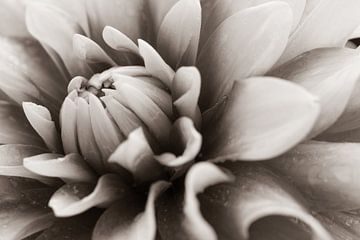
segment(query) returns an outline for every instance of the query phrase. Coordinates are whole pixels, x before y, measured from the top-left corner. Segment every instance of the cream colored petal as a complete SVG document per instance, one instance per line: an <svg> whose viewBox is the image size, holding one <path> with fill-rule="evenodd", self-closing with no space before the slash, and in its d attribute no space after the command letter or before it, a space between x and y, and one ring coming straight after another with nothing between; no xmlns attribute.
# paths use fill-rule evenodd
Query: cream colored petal
<svg viewBox="0 0 360 240"><path fill-rule="evenodd" d="M23 102L22 107L23 105L24 112L27 118L31 125L35 130L41 137L49 149L50 151L59 153L62 152L61 140L56 128L55 123L52 119L51 115L48 109L40 105L35 104L30 102Z"/></svg>
<svg viewBox="0 0 360 240"><path fill-rule="evenodd" d="M325 47L343 47L352 33L358 26L360 21L360 16L358 13L360 9L360 2L351 0L338 1L340 0L307 0L304 15L299 24L298 28L292 34L289 40L289 42L283 55L277 64L281 64L300 54L313 49Z"/></svg>
<svg viewBox="0 0 360 240"><path fill-rule="evenodd" d="M231 183L219 185L209 188L204 194L199 197L205 217L215 229L221 238L226 239L226 235L232 239L284 239L296 239L296 236L292 236L284 235L293 232L285 227L291 227L297 229L297 232L305 237L299 239L328 240L332 239L329 234L304 206L300 195L285 181L281 179L267 169L256 163L247 164L235 163L223 165L230 170L235 176L235 181ZM291 219L297 219L297 222L291 225ZM273 221L268 221L264 223L269 218L273 218ZM306 237L310 232L312 237ZM272 233L279 238L273 238ZM285 222L290 221L290 226ZM262 228L264 224L268 228ZM276 228L279 232L273 231Z"/></svg>
<svg viewBox="0 0 360 240"><path fill-rule="evenodd" d="M21 0L5 0L1 3L0 14L0 31L2 36L26 37L30 35L27 30L25 24L25 2L27 1Z"/></svg>
<svg viewBox="0 0 360 240"><path fill-rule="evenodd" d="M80 155L74 153L63 156L48 154L43 154L24 158L24 167L33 172L39 175L49 177L55 177L59 178L68 183L77 182L89 182L91 183L97 181L97 176L94 172Z"/></svg>
<svg viewBox="0 0 360 240"><path fill-rule="evenodd" d="M105 239L112 240L140 240L138 239L147 240L152 240L156 238L157 229L156 226L155 202L159 195L168 188L170 184L164 181L158 181L151 185L144 211L144 209L140 202L130 196L116 203L106 211L100 218L95 227L93 234L93 240L100 240ZM129 205L129 200L133 203Z"/></svg>
<svg viewBox="0 0 360 240"><path fill-rule="evenodd" d="M360 147L360 143L332 143L311 141L300 145L278 158L273 160L269 160L266 164L280 172L282 176L289 178L316 208L323 210L348 210L360 208L360 185L358 184L360 180L358 175Z"/></svg>
<svg viewBox="0 0 360 240"><path fill-rule="evenodd" d="M178 116L183 116L191 118L195 122L196 127L200 129L201 123L201 115L200 110L198 106L198 102L200 93L201 85L201 78L200 74L196 68L192 67L181 67L176 73L173 81L171 90L173 99L173 103L177 112Z"/></svg>
<svg viewBox="0 0 360 240"><path fill-rule="evenodd" d="M225 20L212 34L202 49L197 60L197 65L201 73L202 79L202 86L200 98L200 107L202 111L206 110L216 104L223 96L228 95L232 88L235 80L239 80L256 75L262 75L268 71L279 58L286 46L290 32L292 23L292 11L288 4L278 1L274 1L246 9L235 14Z"/></svg>
<svg viewBox="0 0 360 240"><path fill-rule="evenodd" d="M78 139L76 128L77 130L77 124L76 126L77 118L77 104L72 100L71 96L67 96L69 97L66 97L61 108L60 115L61 133L61 137L63 145L64 150L66 154L71 153L79 153L78 146L77 137Z"/></svg>
<svg viewBox="0 0 360 240"><path fill-rule="evenodd" d="M127 139L122 143L116 149L109 158L108 162L118 164L126 169L131 172L136 182L147 182L153 180L158 179L163 172L161 167L159 163L154 159L154 154L148 142L142 129L138 128L130 133Z"/></svg>
<svg viewBox="0 0 360 240"><path fill-rule="evenodd" d="M105 208L121 198L126 196L128 189L128 183L124 182L120 177L114 174L107 174L100 177L95 188L92 184L84 183L68 183L54 193L49 202L49 206L53 209L55 216L60 217L68 217L80 214L93 207Z"/></svg>
<svg viewBox="0 0 360 240"><path fill-rule="evenodd" d="M73 52L73 48L72 39L74 34L85 34L84 31L72 16L55 6L42 3L28 4L26 15L26 21L27 27L32 35L43 44L47 45L59 55L63 61L67 69L72 77L79 75L89 77L92 73L90 69L85 62L79 59Z"/></svg>
<svg viewBox="0 0 360 240"><path fill-rule="evenodd" d="M171 86L174 75L175 74L173 69L166 63L156 51L153 47L146 42L142 40L138 40L138 43L140 54L144 60L145 66L146 69L148 73L154 77L160 79L169 89Z"/></svg>
<svg viewBox="0 0 360 240"><path fill-rule="evenodd" d="M157 38L157 48L160 54L169 65L175 70L181 62L182 65L190 66L195 64L197 54L200 35L201 21L201 11L200 0L180 0L170 9L164 18L160 26ZM188 54L184 54L188 51Z"/></svg>
<svg viewBox="0 0 360 240"><path fill-rule="evenodd" d="M137 45L129 38L126 35L120 31L110 26L106 26L103 31L103 38L106 44L118 51L121 51L130 52L134 54L139 55L139 50Z"/></svg>
<svg viewBox="0 0 360 240"><path fill-rule="evenodd" d="M196 129L192 120L186 117L182 117L177 119L173 126L171 137L171 142L175 152L180 154L177 156L172 153L164 153L155 157L162 165L173 168L180 168L180 171L184 165L190 164L195 161L195 159L199 153L201 148L202 142L202 137L200 133Z"/></svg>
<svg viewBox="0 0 360 240"><path fill-rule="evenodd" d="M346 111L344 118L339 122L338 126L343 124L346 126L352 117L351 115L353 110L350 104L348 111L346 109L356 83L360 75L360 57L356 50L344 48L324 48L314 50L301 55L276 69L268 75L270 75L290 80L302 86L314 95L318 97L321 108L320 116L309 137L309 139L321 133L335 123L344 111Z"/></svg>
<svg viewBox="0 0 360 240"><path fill-rule="evenodd" d="M205 159L212 159L216 161L233 160L248 160L248 161L269 159L277 156L287 151L303 140L309 133L313 127L320 111L316 98L311 95L301 87L288 81L274 78L262 77L255 77L242 80L236 82L225 108L221 118L204 130L204 147Z"/></svg>

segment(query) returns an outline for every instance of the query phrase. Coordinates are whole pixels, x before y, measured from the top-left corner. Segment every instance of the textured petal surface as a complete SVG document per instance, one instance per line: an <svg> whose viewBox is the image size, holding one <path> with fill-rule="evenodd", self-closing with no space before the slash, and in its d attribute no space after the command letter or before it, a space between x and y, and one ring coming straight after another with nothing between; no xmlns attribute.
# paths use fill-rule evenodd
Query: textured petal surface
<svg viewBox="0 0 360 240"><path fill-rule="evenodd" d="M235 80L240 80L255 75L261 75L268 71L278 59L286 46L292 23L292 16L291 9L288 4L280 2L270 2L238 12L225 20L211 35L200 52L197 64L201 73L203 83L200 98L200 108L203 110L207 109L215 104L225 95L229 94ZM267 44L263 44L265 40Z"/></svg>
<svg viewBox="0 0 360 240"><path fill-rule="evenodd" d="M299 239L328 240L332 239L326 231L321 225L305 208L302 204L301 197L285 182L268 170L255 163L247 164L232 163L224 166L234 174L236 179L234 183L224 184L209 188L204 194L200 196L202 211L206 218L213 226L221 239L263 239ZM292 222L293 217L297 219L297 222ZM311 232L312 237L308 234Z"/></svg>
<svg viewBox="0 0 360 240"><path fill-rule="evenodd" d="M225 109L221 118L214 124L210 126L211 130L208 135L204 137L204 145L205 157L217 160L226 160L230 159L237 160L260 160L272 158L285 152L304 139L313 127L319 112L319 108L315 98L302 88L294 84L284 80L272 78L258 77L237 81L229 98Z"/></svg>
<svg viewBox="0 0 360 240"><path fill-rule="evenodd" d="M149 240L155 239L156 235L155 202L159 195L169 187L169 183L161 181L153 183L150 189L145 208L145 210L141 203L143 202L132 198L130 194L124 199L116 203L107 210L106 210L97 223L94 230L93 237L94 240L100 240L104 239L113 240L136 240L140 239Z"/></svg>
<svg viewBox="0 0 360 240"><path fill-rule="evenodd" d="M120 177L114 174L106 174L99 178L98 182L95 188L92 184L82 183L73 183L67 184L62 187L54 193L49 202L49 206L53 209L55 215L59 217L67 217L77 215L93 207L107 207L117 200L126 196L128 189L128 184L123 181Z"/></svg>
<svg viewBox="0 0 360 240"><path fill-rule="evenodd" d="M301 144L281 157L265 163L277 170L281 175L286 177L297 186L299 190L303 192L307 198L313 205L322 210L348 210L360 208L360 189L358 172L359 164L360 145L357 143L332 143L311 141L307 143Z"/></svg>
<svg viewBox="0 0 360 240"><path fill-rule="evenodd" d="M270 73L270 75L290 80L302 86L319 98L321 109L320 115L309 137L314 137L328 128L337 120L345 109L351 96L356 83L360 75L360 59L358 54L355 50L343 48L325 48L311 51L299 56ZM346 120L341 120L340 124L347 125ZM344 118L350 117L348 112Z"/></svg>

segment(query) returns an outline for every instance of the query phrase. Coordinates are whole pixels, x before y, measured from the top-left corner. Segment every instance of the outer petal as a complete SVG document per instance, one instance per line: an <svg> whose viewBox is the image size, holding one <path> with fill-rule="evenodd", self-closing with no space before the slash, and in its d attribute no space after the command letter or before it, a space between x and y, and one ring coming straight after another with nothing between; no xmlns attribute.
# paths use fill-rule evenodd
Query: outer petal
<svg viewBox="0 0 360 240"><path fill-rule="evenodd" d="M323 49L317 49L301 55L270 73L270 75L290 80L304 87L314 95L319 97L321 108L320 116L309 137L312 138L325 130L335 123L345 109L350 98L355 85L360 75L360 58L356 50L341 48L327 48ZM346 121L341 120L342 124L347 124Z"/></svg>
<svg viewBox="0 0 360 240"><path fill-rule="evenodd" d="M265 163L282 173L280 174L287 177L296 185L300 191L304 192L313 205L322 210L347 210L360 208L360 189L358 172L359 166L360 143L331 143L311 141L300 145L279 158Z"/></svg>
<svg viewBox="0 0 360 240"><path fill-rule="evenodd" d="M169 183L162 181L160 181L153 184L150 189L144 212L142 212L143 208L139 202L135 199L131 199L130 195L126 198L116 203L106 211L101 217L95 227L93 235L93 240L100 240L104 239L111 240L139 240L137 239L150 240L155 239L156 235L156 227L155 210L154 208L155 202L159 195L169 187ZM132 204L128 205L130 200Z"/></svg>
<svg viewBox="0 0 360 240"><path fill-rule="evenodd" d="M205 157L217 160L226 160L230 159L237 160L259 160L268 159L280 155L288 150L304 139L312 128L319 113L319 107L314 97L298 86L292 83L280 79L261 77L241 80L236 82L231 95L228 100L227 105L221 117L215 124L211 124L205 131L204 144Z"/></svg>
<svg viewBox="0 0 360 240"><path fill-rule="evenodd" d="M255 163L245 164L234 163L225 166L234 174L236 179L234 183L219 185L211 188L200 196L203 213L208 221L212 224L219 235L223 239L262 239L305 239L328 240L332 239L331 237L321 225L301 204L301 197L283 181L268 170ZM307 225L296 223L291 223L291 218L295 218ZM312 238L309 237L309 229L312 233ZM284 235L289 232L297 235Z"/></svg>
<svg viewBox="0 0 360 240"><path fill-rule="evenodd" d="M304 15L297 29L290 37L289 42L285 51L278 63L279 64L283 63L296 56L302 53L316 48L327 47L343 47L349 38L349 37L359 24L360 20L360 16L358 13L360 10L360 2L351 0L335 0L337 1L329 0L307 0L307 2Z"/></svg>
<svg viewBox="0 0 360 240"><path fill-rule="evenodd" d="M207 162L203 162L195 165L189 170L185 180L185 194L168 195L163 197L160 202L158 208L158 226L160 237L163 239L173 239L177 240L184 239L192 239L196 240L205 239L203 240L218 239L213 229L204 219L200 211L199 202L196 196L210 186L216 184L230 181L232 178L214 165Z"/></svg>
<svg viewBox="0 0 360 240"><path fill-rule="evenodd" d="M95 189L93 185L85 183L77 183L67 184L62 187L54 193L49 202L49 206L53 209L55 215L59 217L67 217L77 215L93 207L108 207L117 200L121 199L127 194L128 190L128 183L126 183L118 176L114 174L107 174L100 177Z"/></svg>
<svg viewBox="0 0 360 240"><path fill-rule="evenodd" d="M200 106L202 110L212 107L222 97L230 92L235 80L241 80L253 75L261 75L268 71L278 59L286 46L292 23L292 14L289 5L281 2L271 2L241 11L226 19L212 34L200 52L197 64L201 73L203 83L200 98ZM263 44L265 40L267 44Z"/></svg>
<svg viewBox="0 0 360 240"><path fill-rule="evenodd" d="M25 25L25 1L23 0L5 0L0 4L2 5L0 9L0 31L1 35L6 36L24 36L28 37L29 35Z"/></svg>

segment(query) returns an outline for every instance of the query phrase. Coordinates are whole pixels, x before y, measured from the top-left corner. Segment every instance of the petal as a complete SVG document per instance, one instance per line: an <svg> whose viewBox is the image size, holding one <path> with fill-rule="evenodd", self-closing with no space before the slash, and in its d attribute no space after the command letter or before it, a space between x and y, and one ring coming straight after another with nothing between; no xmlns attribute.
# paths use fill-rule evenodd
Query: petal
<svg viewBox="0 0 360 240"><path fill-rule="evenodd" d="M48 185L56 186L60 182L44 177L42 177L30 171L23 166L23 158L30 157L41 153L45 150L34 146L27 145L13 144L4 145L0 146L0 176L10 176L23 177L28 178L35 179Z"/></svg>
<svg viewBox="0 0 360 240"><path fill-rule="evenodd" d="M236 82L221 118L217 122L210 125L210 128L204 131L206 135L204 144L205 158L211 158L217 161L222 161L230 159L235 160L262 160L271 158L280 155L296 145L305 138L313 127L319 112L319 107L315 98L302 88L292 83L280 79L264 77L258 77L241 80Z"/></svg>
<svg viewBox="0 0 360 240"><path fill-rule="evenodd" d="M0 9L0 32L2 36L7 36L28 37L29 35L25 25L25 16L24 18L25 12L25 5L23 0L4 0Z"/></svg>
<svg viewBox="0 0 360 240"><path fill-rule="evenodd" d="M360 148L360 144L356 143L332 143L311 141L300 145L279 158L274 160L270 160L266 163L284 176L288 177L305 195L311 203L322 210L346 210L360 208L360 189L358 173Z"/></svg>
<svg viewBox="0 0 360 240"><path fill-rule="evenodd" d="M35 130L41 137L49 149L53 152L62 152L61 140L56 128L55 123L52 119L50 113L48 109L42 106L29 102L23 102L23 106L24 112L27 118L31 125Z"/></svg>
<svg viewBox="0 0 360 240"><path fill-rule="evenodd" d="M116 203L106 211L100 218L95 227L93 235L93 240L100 240L104 239L113 240L136 240L141 239L148 240L155 239L156 235L156 227L155 210L154 208L155 202L159 195L168 188L170 184L164 181L158 181L151 185L151 186L145 208L145 211L138 201L134 201L134 199L126 198ZM131 201L132 205L128 205L129 201Z"/></svg>
<svg viewBox="0 0 360 240"><path fill-rule="evenodd" d="M109 162L118 164L126 169L133 174L136 181L141 182L145 182L153 180L157 178L162 174L162 170L158 162L154 160L154 155L152 150L146 138L142 129L138 128L129 134L128 139L119 145L109 158Z"/></svg>
<svg viewBox="0 0 360 240"><path fill-rule="evenodd" d="M24 159L24 167L33 172L40 175L48 177L56 177L61 179L66 182L95 182L97 178L96 174L93 171L86 163L80 155L73 153L74 154L69 154L64 157L58 155L50 154L43 154L30 157Z"/></svg>
<svg viewBox="0 0 360 240"><path fill-rule="evenodd" d="M170 191L165 196L165 194L159 199L159 203L157 207L158 225L159 234L162 239L194 239L198 240L203 239L217 239L214 231L210 225L204 220L200 211L198 200L196 196L209 186L224 182L230 181L231 177L223 172L213 164L207 162L203 162L195 165L191 168L186 176L185 183L185 193L183 194L178 191L172 195Z"/></svg>
<svg viewBox="0 0 360 240"><path fill-rule="evenodd" d="M304 15L301 20L297 29L289 38L289 42L283 55L277 64L281 64L302 53L316 48L329 47L343 47L349 38L349 37L359 24L360 18L358 12L360 9L360 2L349 0L343 1L321 0L307 0Z"/></svg>
<svg viewBox="0 0 360 240"><path fill-rule="evenodd" d="M224 184L209 188L205 193L199 197L203 212L206 218L212 225L221 238L226 240L229 235L233 239L269 239L297 239L308 239L309 232L312 232L312 239L321 240L328 240L332 239L331 237L321 225L305 208L302 204L301 197L288 185L274 174L268 170L255 163L247 164L232 163L225 166L234 174L236 179L234 183ZM293 232L287 228L295 228L297 235L290 236L284 234ZM291 223L292 218L297 219L298 222ZM303 237L296 238L299 234ZM265 221L270 218L270 221Z"/></svg>
<svg viewBox="0 0 360 240"><path fill-rule="evenodd" d="M61 133L61 137L63 145L64 150L66 154L71 153L79 153L77 141L78 138L76 128L77 130L77 123L76 125L77 120L77 116L76 111L77 113L77 107L76 103L72 100L70 96L69 96L67 97L66 97L61 108L60 115Z"/></svg>
<svg viewBox="0 0 360 240"><path fill-rule="evenodd" d="M68 217L80 214L93 207L98 207L105 208L107 207L117 200L126 196L128 189L128 183L124 182L120 177L114 174L106 174L99 178L98 182L95 189L93 185L85 183L68 183L54 193L49 202L49 206L53 209L55 216L60 217Z"/></svg>
<svg viewBox="0 0 360 240"><path fill-rule="evenodd" d="M171 8L164 18L159 30L157 40L157 49L167 63L175 69L179 66L180 62L183 65L194 65L196 59L198 48L201 24L201 8L199 0L180 0Z"/></svg>
<svg viewBox="0 0 360 240"><path fill-rule="evenodd" d="M103 31L103 38L106 44L118 51L123 51L130 52L134 54L139 55L139 51L138 47L130 38L120 31L110 26L106 26Z"/></svg>
<svg viewBox="0 0 360 240"><path fill-rule="evenodd" d="M200 110L198 106L198 101L200 93L201 83L201 77L199 72L196 68L192 67L183 67L178 69L176 73L173 81L171 90L173 98L175 108L179 116L185 116L191 118L194 122L199 129L201 125L201 115Z"/></svg>
<svg viewBox="0 0 360 240"><path fill-rule="evenodd" d="M172 68L168 65L166 63L151 45L144 41L139 39L138 41L139 49L140 54L144 60L145 66L146 69L148 73L154 77L159 79L169 88L171 87L172 81L175 73L174 72Z"/></svg>
<svg viewBox="0 0 360 240"><path fill-rule="evenodd" d="M172 153L164 153L160 155L155 157L161 164L168 167L175 168L181 167L190 163L194 162L196 157L199 153L201 149L202 141L202 137L200 133L196 129L192 120L186 117L182 117L177 119L173 126L171 137L172 144L175 153L179 153L178 157Z"/></svg>
<svg viewBox="0 0 360 240"><path fill-rule="evenodd" d="M22 109L15 105L0 100L0 143L3 144L10 144L8 143L21 144L33 145L35 146L44 147L43 142L38 136L31 126L28 123Z"/></svg>
<svg viewBox="0 0 360 240"><path fill-rule="evenodd" d="M355 50L344 48L327 48L325 49L317 49L303 54L274 70L270 75L290 80L304 87L310 92L319 98L321 109L320 116L309 137L312 138L325 130L335 123L345 109L350 98L355 85L360 75L360 59L358 54ZM347 124L342 121L341 124Z"/></svg>
<svg viewBox="0 0 360 240"><path fill-rule="evenodd" d="M231 91L234 81L244 79L250 76L263 74L270 69L280 56L285 48L291 28L292 20L292 16L291 9L288 4L275 1L246 9L235 14L225 20L212 34L200 52L197 63L201 73L203 81L200 99L200 108L204 110L212 106ZM258 32L253 30L258 28ZM263 44L265 40L267 43Z"/></svg>
<svg viewBox="0 0 360 240"><path fill-rule="evenodd" d="M108 115L101 102L97 97L90 93L89 98L89 105L90 117L93 131L95 139L104 160L107 159L120 143L123 139L123 137L113 122Z"/></svg>
<svg viewBox="0 0 360 240"><path fill-rule="evenodd" d="M69 13L65 12L58 7L42 3L36 3L28 5L26 13L26 22L28 29L32 35L42 43L49 47L58 54L59 54L71 76L81 75L87 77L91 75L91 71L85 62L77 58L73 52L73 45L72 41L73 35L77 33L81 34L85 34L83 29Z"/></svg>
<svg viewBox="0 0 360 240"><path fill-rule="evenodd" d="M9 178L1 177L0 180L1 189L0 194L1 201L0 206L0 237L7 240L15 240L22 239L46 228L50 227L54 220L54 216L52 215L51 211L46 205L46 201L51 194L52 190L43 186L35 184L27 179L15 178Z"/></svg>

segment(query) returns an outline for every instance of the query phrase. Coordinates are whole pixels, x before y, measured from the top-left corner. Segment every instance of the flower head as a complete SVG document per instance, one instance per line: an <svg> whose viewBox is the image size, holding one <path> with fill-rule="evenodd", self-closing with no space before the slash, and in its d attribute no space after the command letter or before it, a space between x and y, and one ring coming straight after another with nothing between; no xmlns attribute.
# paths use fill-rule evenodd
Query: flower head
<svg viewBox="0 0 360 240"><path fill-rule="evenodd" d="M74 239L241 239L341 239L340 233L355 239L360 236L357 230L359 202L356 153L359 147L357 143L332 143L342 139L349 141L352 130L360 127L357 93L360 59L357 49L344 48L349 39L357 36L360 3L356 1L309 1L147 0L87 0L75 1L35 0L22 5L17 1L5 1L6 9L19 11L15 29L0 24L1 32L9 36L1 38L2 52L0 61L2 99L0 106L0 120L4 122L0 132L0 171L4 194L0 193L0 239L22 239L28 237L39 240L53 239L59 237ZM15 16L3 13L9 20Z"/></svg>

